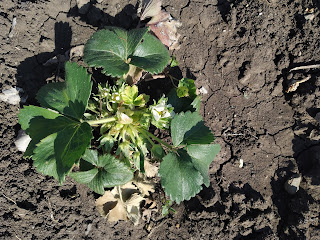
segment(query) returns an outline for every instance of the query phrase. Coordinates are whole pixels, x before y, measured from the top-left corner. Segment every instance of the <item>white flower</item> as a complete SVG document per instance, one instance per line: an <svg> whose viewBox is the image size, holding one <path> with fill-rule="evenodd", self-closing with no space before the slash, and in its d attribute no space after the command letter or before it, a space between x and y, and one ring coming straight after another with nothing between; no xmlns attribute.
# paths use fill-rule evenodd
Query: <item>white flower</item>
<svg viewBox="0 0 320 240"><path fill-rule="evenodd" d="M120 100L120 96L118 92L116 92L112 94L110 101L113 103L119 102Z"/></svg>
<svg viewBox="0 0 320 240"><path fill-rule="evenodd" d="M153 116L156 121L158 121L162 118L167 118L175 116L173 111L169 112L168 108L173 106L169 105L171 104L167 105L166 104L165 100L161 100L161 101L158 105L154 106L151 108Z"/></svg>

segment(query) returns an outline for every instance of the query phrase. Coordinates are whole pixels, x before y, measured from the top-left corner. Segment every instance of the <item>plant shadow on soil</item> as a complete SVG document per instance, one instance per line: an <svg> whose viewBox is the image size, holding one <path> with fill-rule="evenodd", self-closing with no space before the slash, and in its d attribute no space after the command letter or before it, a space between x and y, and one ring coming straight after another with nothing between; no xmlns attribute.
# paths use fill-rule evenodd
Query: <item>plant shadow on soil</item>
<svg viewBox="0 0 320 240"><path fill-rule="evenodd" d="M280 219L278 226L278 231L280 239L305 239L310 223L308 219L313 217L305 214L312 209L308 206L319 204L310 193L308 190L303 188L311 185L320 186L320 151L319 140L313 140L308 137L314 129L320 128L310 121L306 122L298 120L292 128L294 132L297 129L304 129L304 135L299 135L295 134L292 143L292 149L294 153L293 157L282 162L281 166L277 169L271 182L273 193L272 200L277 208ZM304 97L313 94L316 89L316 76L319 77L319 70L302 70L295 73L300 79L306 77L308 73L312 78L306 83L301 85L295 93L289 93L285 94L286 101L290 104L293 109L302 108L305 106L300 102L297 104L292 101L294 94ZM302 182L297 193L291 195L284 190L284 186L287 180L295 174L299 174L302 178ZM315 116L320 110L319 108L307 108L302 110L309 115L309 119L315 118ZM284 79L283 84L283 89L287 89L287 83L291 80L292 76L288 79L290 75L289 70L285 69L282 73ZM309 65L318 64L317 62L308 62L310 63L296 64L290 68ZM309 182L310 183L302 185L304 182ZM295 115L299 114L297 110ZM303 228L304 232L300 229Z"/></svg>

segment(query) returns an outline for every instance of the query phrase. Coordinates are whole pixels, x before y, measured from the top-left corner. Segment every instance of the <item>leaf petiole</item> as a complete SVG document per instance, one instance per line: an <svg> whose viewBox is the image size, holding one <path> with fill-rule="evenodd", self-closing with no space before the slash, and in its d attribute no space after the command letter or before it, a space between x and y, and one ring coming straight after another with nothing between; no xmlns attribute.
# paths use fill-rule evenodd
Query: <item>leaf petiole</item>
<svg viewBox="0 0 320 240"><path fill-rule="evenodd" d="M143 129L144 128L140 128L138 129L141 134L144 135L148 135L146 136L150 137L161 144L165 146L171 150L174 150L174 147L167 143L163 141L149 132Z"/></svg>
<svg viewBox="0 0 320 240"><path fill-rule="evenodd" d="M116 117L108 117L110 118L105 118L96 120L92 120L86 121L90 126L101 125L106 123L113 122L117 120Z"/></svg>

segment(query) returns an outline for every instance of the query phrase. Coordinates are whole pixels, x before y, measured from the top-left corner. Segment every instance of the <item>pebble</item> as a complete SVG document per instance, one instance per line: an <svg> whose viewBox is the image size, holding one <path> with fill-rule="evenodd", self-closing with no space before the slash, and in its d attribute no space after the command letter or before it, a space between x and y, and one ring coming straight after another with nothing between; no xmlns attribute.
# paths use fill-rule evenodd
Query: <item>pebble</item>
<svg viewBox="0 0 320 240"><path fill-rule="evenodd" d="M24 130L20 129L18 133L18 135L15 142L15 145L19 151L24 152L25 152L31 140L31 138L26 134Z"/></svg>
<svg viewBox="0 0 320 240"><path fill-rule="evenodd" d="M199 90L200 93L204 95L208 94L208 90L204 87L202 86Z"/></svg>
<svg viewBox="0 0 320 240"><path fill-rule="evenodd" d="M239 168L243 168L244 164L244 163L243 159L240 159L239 162Z"/></svg>
<svg viewBox="0 0 320 240"><path fill-rule="evenodd" d="M295 174L287 180L284 186L285 190L290 194L292 195L298 192L299 188L302 178L299 174Z"/></svg>
<svg viewBox="0 0 320 240"><path fill-rule="evenodd" d="M1 91L3 92L0 95L0 101L6 102L13 105L18 105L20 103L21 99L19 93L23 93L23 89L18 87L12 87L12 88Z"/></svg>

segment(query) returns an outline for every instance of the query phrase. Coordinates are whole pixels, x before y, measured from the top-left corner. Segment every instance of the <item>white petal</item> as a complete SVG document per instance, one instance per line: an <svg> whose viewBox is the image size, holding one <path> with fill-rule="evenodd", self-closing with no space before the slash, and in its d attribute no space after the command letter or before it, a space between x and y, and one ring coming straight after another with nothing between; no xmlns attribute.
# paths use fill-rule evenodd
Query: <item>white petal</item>
<svg viewBox="0 0 320 240"><path fill-rule="evenodd" d="M153 108L157 111L160 112L161 112L165 110L165 106L163 105L159 105L161 104L157 105Z"/></svg>
<svg viewBox="0 0 320 240"><path fill-rule="evenodd" d="M166 118L171 117L171 115L168 111L167 109L164 113L163 112L162 118Z"/></svg>
<svg viewBox="0 0 320 240"><path fill-rule="evenodd" d="M153 116L156 121L160 121L159 120L161 117L158 111L154 108L152 108L152 112Z"/></svg>

